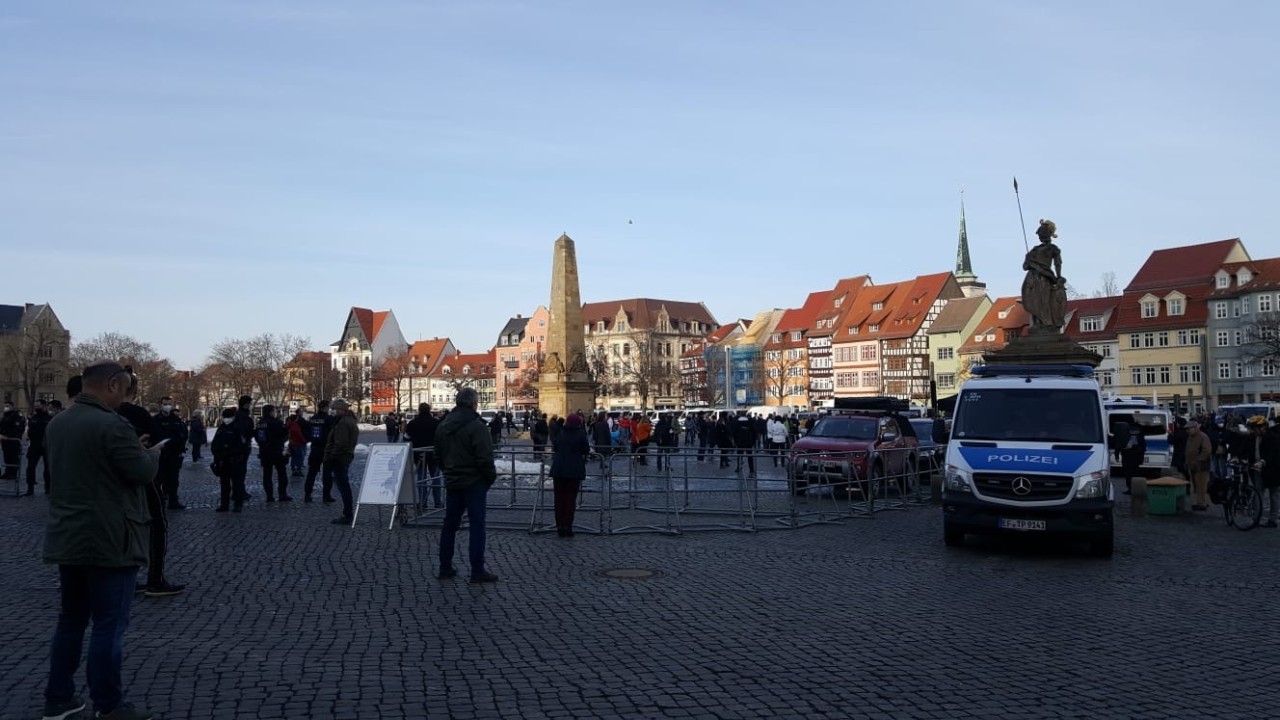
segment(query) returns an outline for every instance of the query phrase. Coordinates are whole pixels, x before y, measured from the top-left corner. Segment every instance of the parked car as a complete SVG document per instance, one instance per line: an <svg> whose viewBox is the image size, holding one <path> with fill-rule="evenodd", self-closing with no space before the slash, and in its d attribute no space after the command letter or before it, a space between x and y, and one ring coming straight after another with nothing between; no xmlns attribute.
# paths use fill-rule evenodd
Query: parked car
<svg viewBox="0 0 1280 720"><path fill-rule="evenodd" d="M915 428L900 412L906 409L906 402L892 398L851 398L837 400L838 406L818 420L813 430L794 443L788 458L788 478L792 492L803 493L812 485L830 485L837 495L869 488L876 494L880 494L880 483L887 478L902 492L914 489L920 471L919 442Z"/></svg>
<svg viewBox="0 0 1280 720"><path fill-rule="evenodd" d="M909 420L916 433L919 444L920 471L922 477L927 477L933 473L941 470L944 464L946 448L944 444L935 443L932 437L933 420L925 418L917 418ZM949 422L946 426L949 432L950 427Z"/></svg>

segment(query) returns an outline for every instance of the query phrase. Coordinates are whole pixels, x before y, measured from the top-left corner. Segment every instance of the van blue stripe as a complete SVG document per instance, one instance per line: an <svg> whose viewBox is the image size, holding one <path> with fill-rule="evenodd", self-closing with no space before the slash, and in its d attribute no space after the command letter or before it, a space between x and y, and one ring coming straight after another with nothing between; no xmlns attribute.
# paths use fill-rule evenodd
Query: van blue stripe
<svg viewBox="0 0 1280 720"><path fill-rule="evenodd" d="M979 471L1031 472L1074 475L1094 454L1095 450L1054 450L1035 448L982 448L960 447L959 451L972 470Z"/></svg>

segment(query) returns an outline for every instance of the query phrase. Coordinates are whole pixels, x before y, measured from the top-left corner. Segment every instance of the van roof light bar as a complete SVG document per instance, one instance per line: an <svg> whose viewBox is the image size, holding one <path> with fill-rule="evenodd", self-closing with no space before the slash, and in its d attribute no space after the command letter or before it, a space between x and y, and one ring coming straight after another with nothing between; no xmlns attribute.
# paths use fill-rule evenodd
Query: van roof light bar
<svg viewBox="0 0 1280 720"><path fill-rule="evenodd" d="M1091 378L1095 375L1093 368L1087 365L1069 364L1012 365L978 365L973 367L970 372L974 377L1020 377L1043 376L1086 378Z"/></svg>

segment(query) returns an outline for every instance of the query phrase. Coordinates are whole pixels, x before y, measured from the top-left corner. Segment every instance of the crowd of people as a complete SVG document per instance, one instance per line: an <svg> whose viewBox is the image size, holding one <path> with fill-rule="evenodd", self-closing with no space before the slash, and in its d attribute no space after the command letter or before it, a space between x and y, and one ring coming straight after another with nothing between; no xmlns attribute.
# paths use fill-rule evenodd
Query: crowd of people
<svg viewBox="0 0 1280 720"><path fill-rule="evenodd" d="M1201 414L1190 418L1176 417L1169 438L1171 453L1171 469L1189 482L1194 499L1192 510L1196 512L1208 511L1213 495L1211 488L1228 482L1233 462L1247 481L1255 483L1263 492L1268 501L1268 515L1263 527L1278 528L1280 517L1280 418L1273 418L1271 422L1261 415L1246 418L1237 414L1216 415ZM1141 476L1148 449L1145 436L1136 417L1112 423L1109 436L1110 446L1120 463L1128 494L1132 493L1132 478Z"/></svg>

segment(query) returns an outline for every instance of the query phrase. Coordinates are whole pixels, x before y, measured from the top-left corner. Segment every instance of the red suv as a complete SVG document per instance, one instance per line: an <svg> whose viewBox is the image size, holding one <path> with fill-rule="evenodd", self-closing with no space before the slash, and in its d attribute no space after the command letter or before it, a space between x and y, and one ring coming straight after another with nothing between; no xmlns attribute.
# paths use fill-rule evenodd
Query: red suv
<svg viewBox="0 0 1280 720"><path fill-rule="evenodd" d="M832 412L818 420L813 429L793 445L788 460L788 477L793 491L800 495L811 485L831 485L836 494L846 494L852 490L861 490L861 483L870 482L878 495L879 484L885 479L904 481L896 484L900 492L913 489L918 479L919 465L919 441L909 419L902 414L909 406L907 401L886 397L836 399Z"/></svg>

